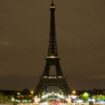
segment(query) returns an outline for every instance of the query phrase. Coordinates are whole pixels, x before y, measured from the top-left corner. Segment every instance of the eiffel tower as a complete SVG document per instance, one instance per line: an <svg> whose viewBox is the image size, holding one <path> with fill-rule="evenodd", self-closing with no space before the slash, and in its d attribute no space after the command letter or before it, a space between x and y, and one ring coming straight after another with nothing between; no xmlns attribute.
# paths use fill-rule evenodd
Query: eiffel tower
<svg viewBox="0 0 105 105"><path fill-rule="evenodd" d="M48 52L48 56L46 58L46 62L43 74L41 76L40 81L35 90L35 94L37 95L42 94L42 92L46 90L47 92L48 90L49 89L47 88L52 87L50 90L51 90L51 89L56 90L55 87L57 87L57 88L62 90L65 95L71 94L70 93L70 91L69 86L68 86L63 74L61 69L60 62L60 58L58 56L57 45L56 41L56 37L55 22L55 6L53 0L52 1L50 7L51 16L50 23L50 30L49 43ZM52 66L56 67L55 68L55 73L54 75L50 74L51 70L50 72Z"/></svg>

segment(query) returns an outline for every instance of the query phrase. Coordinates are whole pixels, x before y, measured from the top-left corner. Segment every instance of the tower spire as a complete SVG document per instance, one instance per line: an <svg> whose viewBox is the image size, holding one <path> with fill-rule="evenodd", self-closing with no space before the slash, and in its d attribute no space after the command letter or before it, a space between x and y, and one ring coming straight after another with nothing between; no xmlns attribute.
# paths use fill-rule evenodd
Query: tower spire
<svg viewBox="0 0 105 105"><path fill-rule="evenodd" d="M54 5L54 1L52 0L52 5Z"/></svg>
<svg viewBox="0 0 105 105"><path fill-rule="evenodd" d="M51 14L50 21L50 31L49 44L48 52L48 56L58 56L57 48L56 39L56 35L55 22L55 6L53 0L52 1L50 9Z"/></svg>

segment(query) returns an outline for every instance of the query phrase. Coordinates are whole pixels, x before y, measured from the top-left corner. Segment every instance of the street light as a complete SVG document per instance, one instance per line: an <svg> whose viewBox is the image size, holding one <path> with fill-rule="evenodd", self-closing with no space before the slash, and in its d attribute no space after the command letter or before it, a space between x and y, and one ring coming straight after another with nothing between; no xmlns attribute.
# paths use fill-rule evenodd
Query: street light
<svg viewBox="0 0 105 105"><path fill-rule="evenodd" d="M74 91L73 89L72 94L75 95L76 93L75 89Z"/></svg>
<svg viewBox="0 0 105 105"><path fill-rule="evenodd" d="M32 89L30 93L31 93L32 96L34 93L34 91Z"/></svg>

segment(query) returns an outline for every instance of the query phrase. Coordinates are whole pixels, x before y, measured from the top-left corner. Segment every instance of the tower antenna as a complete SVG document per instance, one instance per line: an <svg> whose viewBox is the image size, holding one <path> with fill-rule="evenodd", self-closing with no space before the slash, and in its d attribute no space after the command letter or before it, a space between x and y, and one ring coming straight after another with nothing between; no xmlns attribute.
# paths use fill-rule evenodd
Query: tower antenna
<svg viewBox="0 0 105 105"><path fill-rule="evenodd" d="M52 5L54 5L54 1L52 0Z"/></svg>

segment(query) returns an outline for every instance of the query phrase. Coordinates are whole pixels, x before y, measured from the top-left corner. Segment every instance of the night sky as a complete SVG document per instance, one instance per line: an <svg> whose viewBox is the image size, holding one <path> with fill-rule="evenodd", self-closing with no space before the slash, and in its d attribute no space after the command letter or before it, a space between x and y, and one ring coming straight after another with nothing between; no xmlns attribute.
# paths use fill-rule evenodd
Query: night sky
<svg viewBox="0 0 105 105"><path fill-rule="evenodd" d="M50 25L50 12L49 10L50 0L0 0L0 89L23 89L25 88L34 89L39 81L40 76L44 69L45 61L45 57L47 56ZM105 88L105 0L55 0L56 8L56 27L57 41L59 56L61 59L60 63L61 63L62 70L67 81L71 89Z"/></svg>

